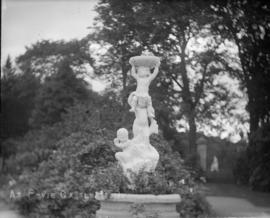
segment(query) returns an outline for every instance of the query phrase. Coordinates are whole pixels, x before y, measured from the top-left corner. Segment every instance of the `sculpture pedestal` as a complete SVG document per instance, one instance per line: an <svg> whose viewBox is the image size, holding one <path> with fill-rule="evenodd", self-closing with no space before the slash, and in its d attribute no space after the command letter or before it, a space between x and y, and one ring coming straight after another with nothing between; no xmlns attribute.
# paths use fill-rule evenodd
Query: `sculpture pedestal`
<svg viewBox="0 0 270 218"><path fill-rule="evenodd" d="M180 195L176 194L161 195L139 194L124 194L112 193L109 199L101 200L101 206L100 210L98 210L96 214L96 218L144 218L148 217L169 218L179 218L179 214L176 211L176 204L180 203L181 199Z"/></svg>

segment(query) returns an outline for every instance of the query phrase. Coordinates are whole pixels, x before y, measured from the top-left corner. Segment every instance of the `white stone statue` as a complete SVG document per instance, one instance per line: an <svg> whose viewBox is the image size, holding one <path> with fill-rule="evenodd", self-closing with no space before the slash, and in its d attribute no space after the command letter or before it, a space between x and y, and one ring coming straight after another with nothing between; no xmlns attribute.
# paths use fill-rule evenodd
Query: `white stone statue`
<svg viewBox="0 0 270 218"><path fill-rule="evenodd" d="M218 160L216 156L214 156L213 159L210 169L211 172L215 172L214 171L218 172L219 170L219 165Z"/></svg>
<svg viewBox="0 0 270 218"><path fill-rule="evenodd" d="M160 59L151 53L145 53L140 56L132 57L129 61L132 67L131 74L137 81L137 87L135 91L131 93L128 99L128 102L131 107L130 111L135 113L135 119L133 125L133 139L128 139L128 132L126 129L122 128L117 131L117 138L113 140L115 145L123 150L122 152L117 152L115 156L128 178L128 172L131 171L136 174L141 170L149 172L154 171L159 159L159 155L155 148L150 143L149 138L151 134L158 133L158 126L156 120L151 98L149 94L149 86L158 73L160 63ZM154 69L153 73L150 72L153 67Z"/></svg>

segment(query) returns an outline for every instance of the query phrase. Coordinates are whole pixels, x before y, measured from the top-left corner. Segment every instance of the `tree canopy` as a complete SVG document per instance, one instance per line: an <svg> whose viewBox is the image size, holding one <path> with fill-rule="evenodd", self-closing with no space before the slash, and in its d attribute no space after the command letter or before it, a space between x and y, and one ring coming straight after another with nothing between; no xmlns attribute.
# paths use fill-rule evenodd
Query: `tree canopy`
<svg viewBox="0 0 270 218"><path fill-rule="evenodd" d="M248 1L238 0L236 1L225 1L212 5L213 15L216 22L213 26L215 31L216 31L224 37L233 40L237 47L242 70L237 76L242 82L243 86L246 90L248 95L248 103L247 107L250 117L250 132L254 132L261 126L266 123L269 123L270 102L269 93L267 90L268 85L270 81L269 63L270 59L269 40L270 35L269 4L267 1Z"/></svg>
<svg viewBox="0 0 270 218"><path fill-rule="evenodd" d="M228 97L238 97L233 93L229 94L230 91L221 83L217 83L216 77L229 72L235 73L238 69L230 67L226 59L226 51L218 51L219 47L224 46L224 40L218 35L214 35L211 31L212 18L210 12L211 1L173 1L169 2L165 1L118 1L104 0L99 2L97 9L98 14L97 21L96 34L102 42L108 45L109 49L107 54L111 59L111 63L119 63L120 65L127 66L130 55L137 55L145 49L151 50L154 54L162 58L161 74L155 84L157 87L153 93L154 97L165 103L162 109L166 108L167 113L171 113L173 110L175 116L170 116L172 125L176 128L176 120L185 119L188 124L190 147L191 152L195 152L196 148L196 136L198 121L203 122L209 122L209 118L214 117L216 113L226 113L232 109L232 105L228 105ZM123 86L124 88L126 85L127 70L122 70ZM206 42L204 46L200 46L199 40ZM127 52L120 52L120 48ZM161 118L166 114L163 112ZM111 64L107 62L109 68ZM158 98L159 93L162 97ZM168 128L168 124L164 128Z"/></svg>

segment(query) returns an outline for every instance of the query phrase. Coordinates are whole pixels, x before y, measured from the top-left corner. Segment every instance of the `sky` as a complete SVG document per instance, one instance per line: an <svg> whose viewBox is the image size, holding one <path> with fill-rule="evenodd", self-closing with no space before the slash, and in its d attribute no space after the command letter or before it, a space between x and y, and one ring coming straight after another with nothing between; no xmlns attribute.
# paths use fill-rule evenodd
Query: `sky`
<svg viewBox="0 0 270 218"><path fill-rule="evenodd" d="M6 60L8 53L13 59L20 54L23 54L25 50L25 46L29 46L42 39L61 40L79 39L87 35L89 31L88 27L92 25L93 19L96 15L94 8L97 2L97 0L38 0L1 0L2 4L2 21L1 26L2 30L1 39L1 65Z"/></svg>

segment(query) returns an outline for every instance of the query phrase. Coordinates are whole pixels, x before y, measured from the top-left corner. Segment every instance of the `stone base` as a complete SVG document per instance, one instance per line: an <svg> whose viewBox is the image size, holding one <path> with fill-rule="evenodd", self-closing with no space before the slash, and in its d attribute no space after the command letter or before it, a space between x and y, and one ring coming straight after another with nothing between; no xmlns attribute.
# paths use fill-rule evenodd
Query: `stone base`
<svg viewBox="0 0 270 218"><path fill-rule="evenodd" d="M141 218L151 217L164 218L179 218L179 214L176 211L176 204L180 202L181 198L179 194L159 195L137 194L122 194L112 193L109 199L104 200L100 201L101 205L100 211L99 209L96 214L96 218L132 218L136 217Z"/></svg>

